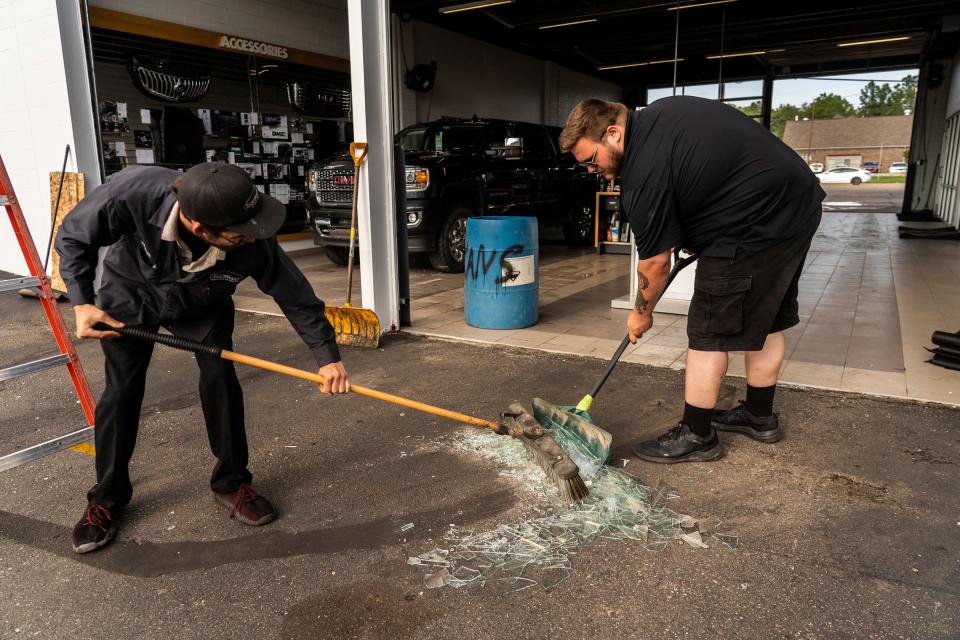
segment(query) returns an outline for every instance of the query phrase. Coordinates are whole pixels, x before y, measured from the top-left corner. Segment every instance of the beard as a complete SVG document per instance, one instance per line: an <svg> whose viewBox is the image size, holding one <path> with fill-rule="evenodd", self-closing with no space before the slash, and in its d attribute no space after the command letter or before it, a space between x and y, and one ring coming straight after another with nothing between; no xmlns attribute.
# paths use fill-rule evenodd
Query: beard
<svg viewBox="0 0 960 640"><path fill-rule="evenodd" d="M609 159L607 170L604 173L604 177L609 180L612 180L619 177L623 159L623 153L612 146L607 147Z"/></svg>

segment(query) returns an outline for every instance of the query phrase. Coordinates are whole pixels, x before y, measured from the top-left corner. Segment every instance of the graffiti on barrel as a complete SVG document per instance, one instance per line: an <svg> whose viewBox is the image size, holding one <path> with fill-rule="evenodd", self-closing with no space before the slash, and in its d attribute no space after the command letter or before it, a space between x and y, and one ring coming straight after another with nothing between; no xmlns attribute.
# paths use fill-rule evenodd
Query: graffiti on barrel
<svg viewBox="0 0 960 640"><path fill-rule="evenodd" d="M511 256L520 256L524 249L524 245L520 244L512 245L501 251L497 250L487 251L484 244L475 247L468 247L465 267L466 277L474 281L485 278L496 262L499 267L499 274L494 281L495 287L508 286L512 283L518 283L518 279L522 275L514 263L510 260Z"/></svg>

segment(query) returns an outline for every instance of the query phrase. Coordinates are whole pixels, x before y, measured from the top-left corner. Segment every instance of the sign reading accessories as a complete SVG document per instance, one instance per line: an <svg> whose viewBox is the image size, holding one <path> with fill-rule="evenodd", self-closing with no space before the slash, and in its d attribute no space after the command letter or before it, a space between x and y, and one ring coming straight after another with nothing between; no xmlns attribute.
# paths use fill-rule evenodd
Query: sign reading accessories
<svg viewBox="0 0 960 640"><path fill-rule="evenodd" d="M287 48L269 44L262 42L249 40L232 36L222 35L219 42L220 48L228 49L284 59L288 59L288 52Z"/></svg>

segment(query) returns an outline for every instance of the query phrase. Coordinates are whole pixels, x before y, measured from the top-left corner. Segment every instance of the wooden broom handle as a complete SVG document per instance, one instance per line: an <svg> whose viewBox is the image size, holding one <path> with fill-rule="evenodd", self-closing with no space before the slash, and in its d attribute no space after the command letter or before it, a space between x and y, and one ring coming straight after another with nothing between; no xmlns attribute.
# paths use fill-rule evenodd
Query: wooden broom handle
<svg viewBox="0 0 960 640"><path fill-rule="evenodd" d="M494 422L445 409L351 383L351 391L360 395L377 399L394 404L463 423L486 428L499 432L503 428ZM221 358L321 384L325 381L322 375L273 362L223 349L220 354Z"/></svg>

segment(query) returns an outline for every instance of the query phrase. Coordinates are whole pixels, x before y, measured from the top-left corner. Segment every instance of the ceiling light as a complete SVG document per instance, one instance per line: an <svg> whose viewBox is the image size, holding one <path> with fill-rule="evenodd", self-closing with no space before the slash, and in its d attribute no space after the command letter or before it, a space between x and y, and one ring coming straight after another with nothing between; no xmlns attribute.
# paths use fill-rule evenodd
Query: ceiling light
<svg viewBox="0 0 960 640"><path fill-rule="evenodd" d="M732 3L738 0L714 0L712 1L704 2L693 4L682 5L669 7L667 10L670 11L681 10L700 7L713 5L724 4Z"/></svg>
<svg viewBox="0 0 960 640"><path fill-rule="evenodd" d="M785 51L785 49L773 49L769 50L764 50L723 54L706 55L706 59L710 60L730 58L763 55L768 53L781 52Z"/></svg>
<svg viewBox="0 0 960 640"><path fill-rule="evenodd" d="M598 21L595 17L590 19L586 19L562 23L546 25L538 27L539 30L541 30L557 28L582 24L593 23Z"/></svg>
<svg viewBox="0 0 960 640"><path fill-rule="evenodd" d="M472 10L488 8L501 5L511 4L516 0L478 0L480 1L470 2L454 5L439 8L440 14L449 14Z"/></svg>
<svg viewBox="0 0 960 640"><path fill-rule="evenodd" d="M601 66L597 70L610 70L619 69L652 65L679 62L684 61L684 58L678 58L674 59L669 59L625 64Z"/></svg>
<svg viewBox="0 0 960 640"><path fill-rule="evenodd" d="M895 37L861 41L857 41L841 43L837 44L838 47L845 47L866 45L892 42L903 41L911 39L911 36L898 36L900 37Z"/></svg>

